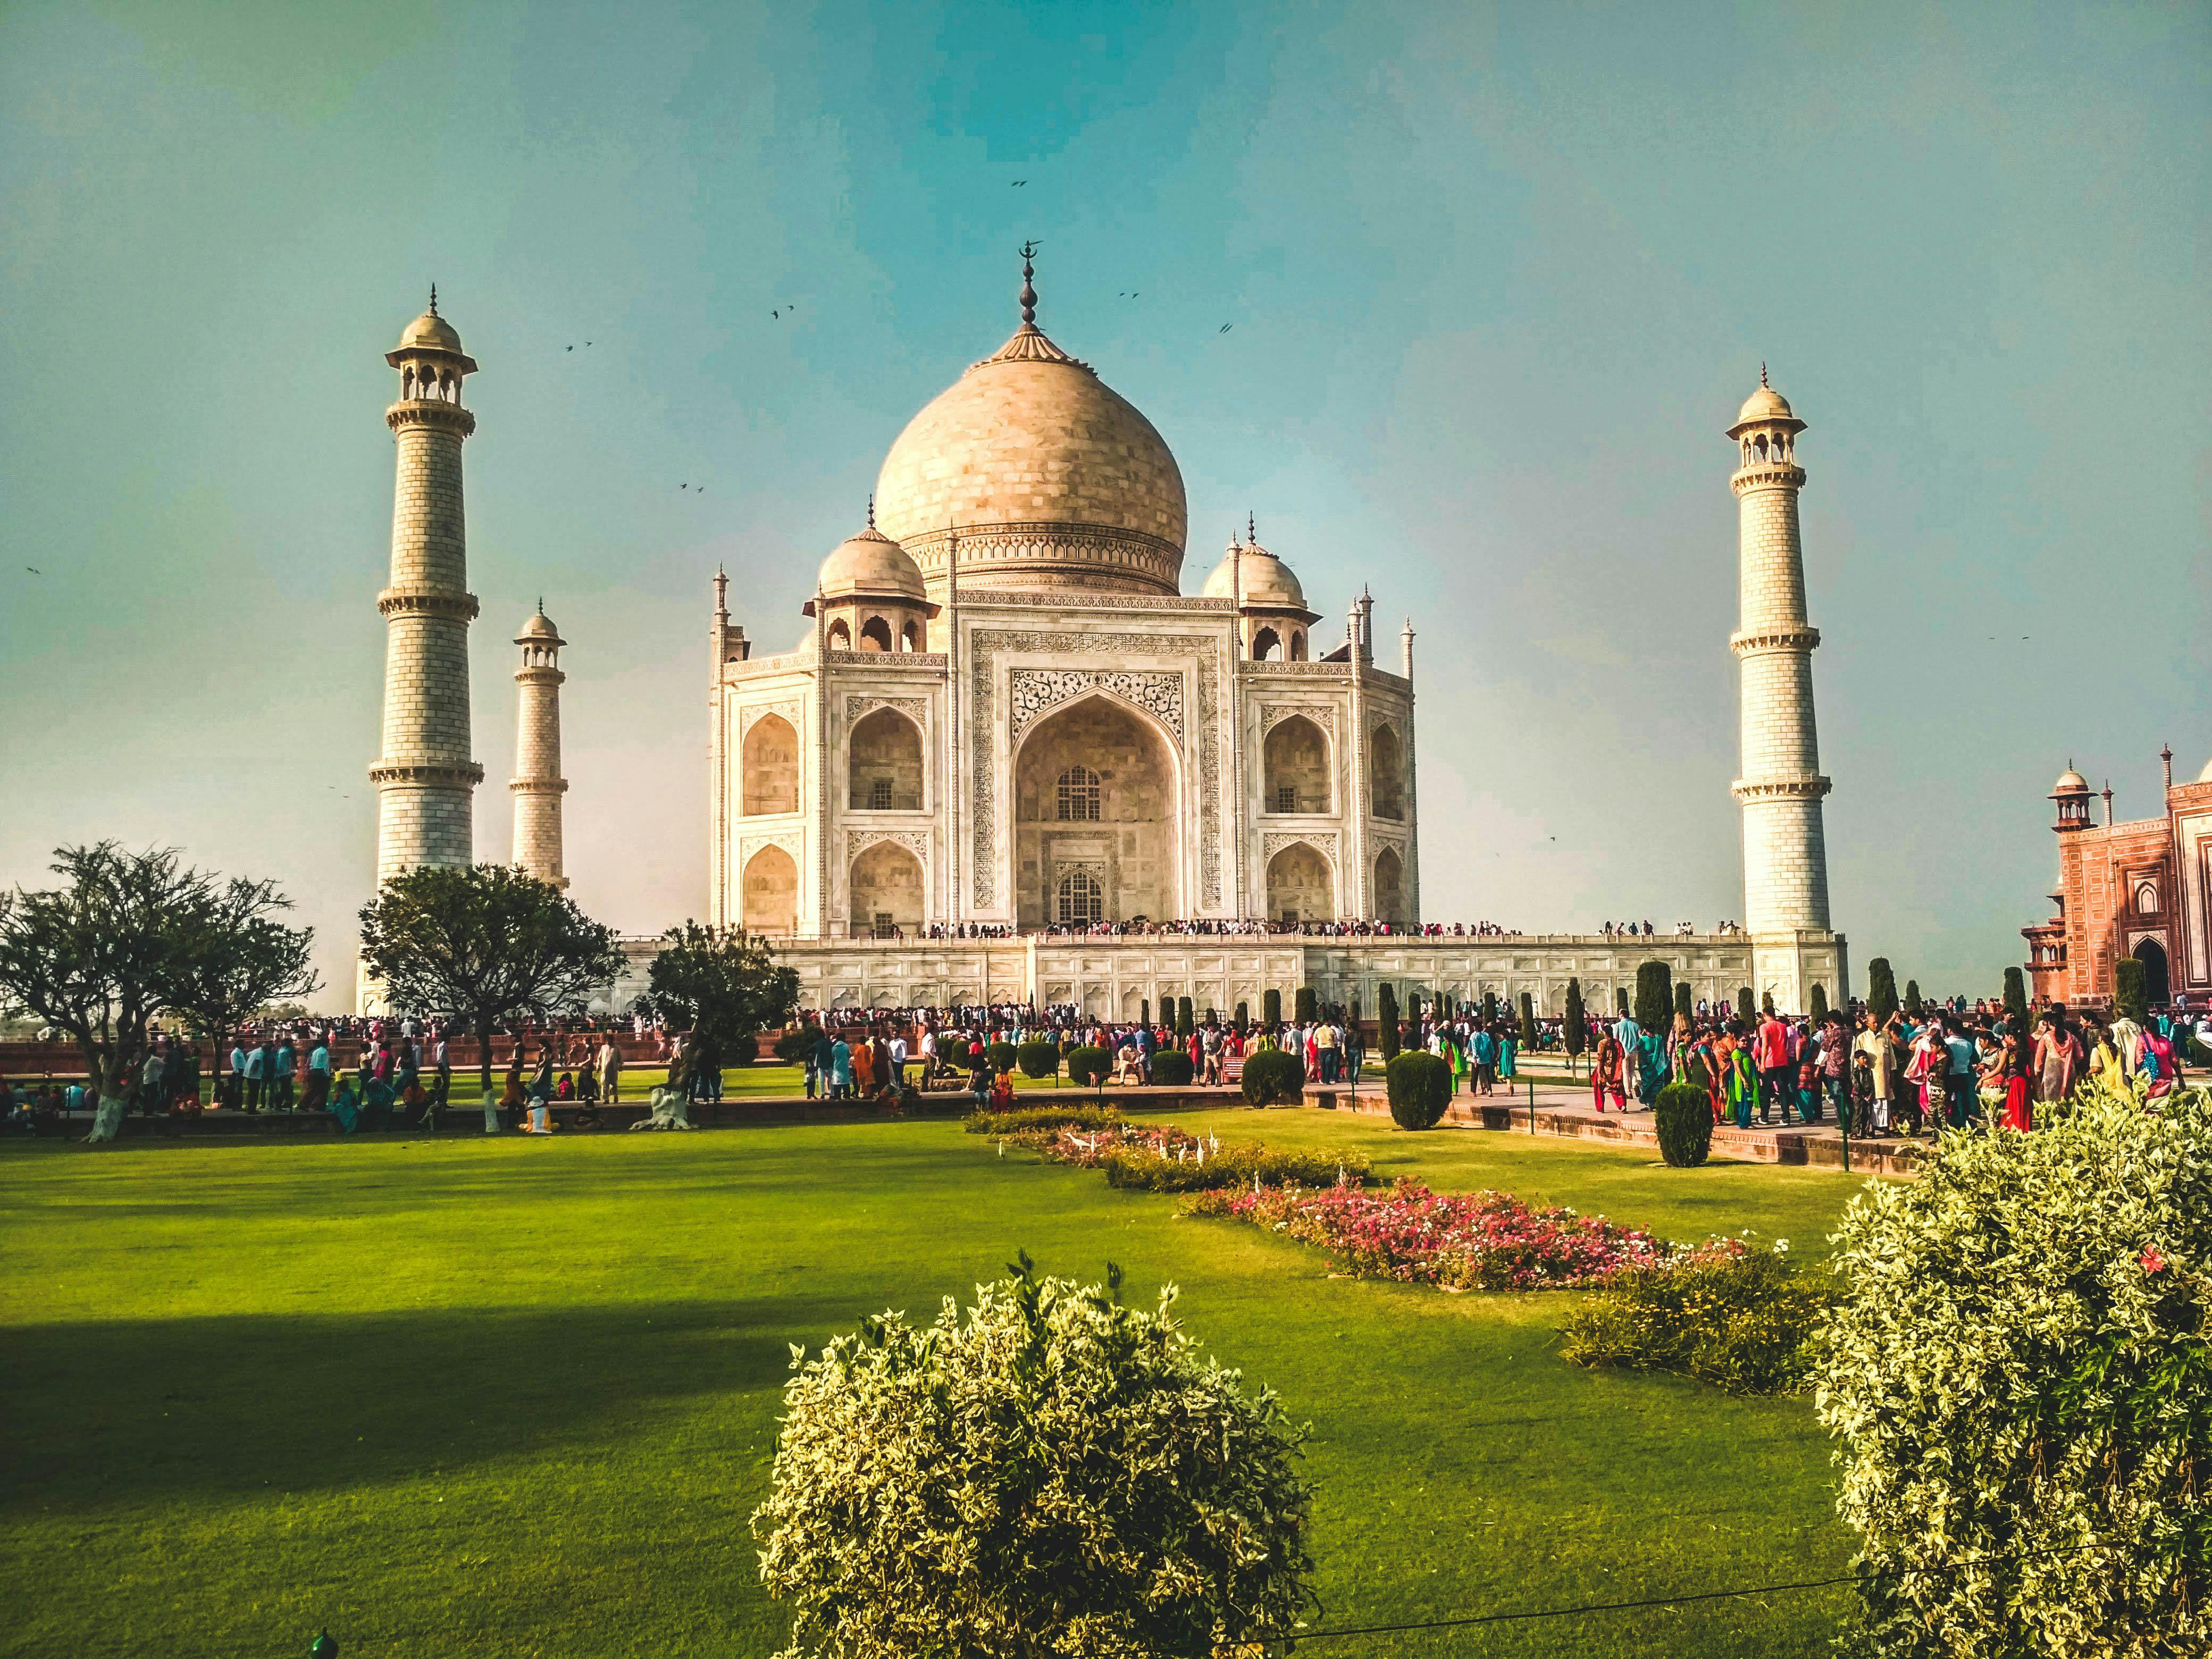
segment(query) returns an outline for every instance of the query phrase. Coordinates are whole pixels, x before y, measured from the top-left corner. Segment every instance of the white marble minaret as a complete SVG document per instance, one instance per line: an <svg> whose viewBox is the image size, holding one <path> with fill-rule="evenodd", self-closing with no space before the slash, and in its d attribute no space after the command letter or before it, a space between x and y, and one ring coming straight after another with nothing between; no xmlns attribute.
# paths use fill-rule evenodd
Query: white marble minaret
<svg viewBox="0 0 2212 1659"><path fill-rule="evenodd" d="M569 884L563 871L562 796L569 786L562 775L559 689L565 680L557 653L565 642L544 611L541 600L538 611L526 622L515 639L521 658L515 675L519 702L516 774L509 786L514 797L513 863L537 878L564 890Z"/></svg>
<svg viewBox="0 0 2212 1659"><path fill-rule="evenodd" d="M1795 437L1807 426L1770 386L1762 365L1760 383L1727 434L1740 445L1740 465L1730 483L1740 501L1740 627L1729 643L1741 661L1741 775L1733 787L1744 817L1745 926L1753 940L1755 974L1786 1012L1805 1010L1802 935L1829 936L1831 924L1821 803L1832 785L1820 773L1810 660L1820 635L1808 621L1797 501L1807 476L1794 459ZM1828 987L1832 1000L1840 1003L1843 986Z"/></svg>
<svg viewBox="0 0 2212 1659"><path fill-rule="evenodd" d="M410 325L386 360L400 376L399 398L386 414L398 451L390 582L378 599L387 624L387 661L381 755L368 773L379 793L378 881L418 866L471 863L473 789L483 781L483 768L472 759L467 630L478 612L478 600L468 592L461 448L477 422L461 402L463 381L478 365L464 353L456 331L437 314L434 288L429 309Z"/></svg>

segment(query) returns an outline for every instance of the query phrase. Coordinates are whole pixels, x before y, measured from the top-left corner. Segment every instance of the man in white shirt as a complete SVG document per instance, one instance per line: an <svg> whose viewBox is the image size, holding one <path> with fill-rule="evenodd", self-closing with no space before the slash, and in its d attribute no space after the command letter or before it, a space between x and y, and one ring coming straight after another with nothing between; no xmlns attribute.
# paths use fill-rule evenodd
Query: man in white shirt
<svg viewBox="0 0 2212 1659"><path fill-rule="evenodd" d="M908 1047L904 1035L896 1034L890 1040L888 1049L893 1083L902 1091L906 1085L905 1070L908 1056Z"/></svg>

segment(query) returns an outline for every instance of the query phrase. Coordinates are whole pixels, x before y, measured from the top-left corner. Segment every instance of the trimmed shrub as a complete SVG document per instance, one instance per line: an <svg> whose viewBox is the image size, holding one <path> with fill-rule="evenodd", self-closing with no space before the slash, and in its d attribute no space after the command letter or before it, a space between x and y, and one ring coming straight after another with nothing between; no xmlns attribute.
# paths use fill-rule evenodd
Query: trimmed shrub
<svg viewBox="0 0 2212 1659"><path fill-rule="evenodd" d="M1270 1035L1273 1034L1282 1024L1280 992L1273 988L1262 992L1261 1023Z"/></svg>
<svg viewBox="0 0 2212 1659"><path fill-rule="evenodd" d="M1532 994L1525 990L1518 994L1518 1041L1521 1048L1529 1054L1535 1053L1539 1040L1539 1034L1533 1006Z"/></svg>
<svg viewBox="0 0 2212 1659"><path fill-rule="evenodd" d="M1662 1159L1670 1166L1687 1168L1701 1166L1708 1160L1714 1125L1711 1096L1705 1089L1689 1082L1671 1083L1660 1090L1655 1106L1655 1127Z"/></svg>
<svg viewBox="0 0 2212 1659"><path fill-rule="evenodd" d="M1809 997L1809 1016L1812 1023L1816 1028L1825 1021L1830 1011L1830 1006L1823 983L1816 982L1811 987Z"/></svg>
<svg viewBox="0 0 2212 1659"><path fill-rule="evenodd" d="M1003 1042L994 1042L988 1044L985 1050L986 1063L993 1073L1011 1072L1016 1066L1018 1054L1014 1044Z"/></svg>
<svg viewBox="0 0 2212 1659"><path fill-rule="evenodd" d="M1299 1024L1310 1024L1316 1019L1318 1012L1317 996L1312 987L1299 987L1293 996L1293 1018Z"/></svg>
<svg viewBox="0 0 2212 1659"><path fill-rule="evenodd" d="M2150 1015L2144 963L2130 955L2116 959L2114 1004L2118 1013L2142 1024L2148 1023Z"/></svg>
<svg viewBox="0 0 2212 1659"><path fill-rule="evenodd" d="M1775 1015L1777 1010L1771 989L1761 993L1760 1006L1762 1012L1770 1017Z"/></svg>
<svg viewBox="0 0 2212 1659"><path fill-rule="evenodd" d="M1243 1096L1247 1103L1255 1107L1298 1103L1303 1100L1304 1071L1302 1061L1297 1057L1278 1050L1263 1050L1247 1055L1240 1079Z"/></svg>
<svg viewBox="0 0 2212 1659"><path fill-rule="evenodd" d="M1385 1065L1401 1051L1399 1010L1394 988L1385 981L1378 988L1378 1048Z"/></svg>
<svg viewBox="0 0 2212 1659"><path fill-rule="evenodd" d="M1442 1120L1452 1097L1453 1079L1450 1066L1439 1056L1419 1051L1408 1051L1390 1060L1384 1069L1390 1115L1400 1127L1409 1130L1426 1130Z"/></svg>
<svg viewBox="0 0 2212 1659"><path fill-rule="evenodd" d="M999 1136L1013 1135L1030 1131L1073 1128L1091 1132L1119 1127L1124 1120L1118 1109L1086 1103L1059 1106L1018 1107L1003 1111L977 1110L963 1120L967 1133Z"/></svg>
<svg viewBox="0 0 2212 1659"><path fill-rule="evenodd" d="M1066 1056L1066 1073L1071 1081L1081 1086L1096 1086L1111 1074L1112 1057L1103 1048L1087 1046L1071 1049Z"/></svg>
<svg viewBox="0 0 2212 1659"><path fill-rule="evenodd" d="M1632 1016L1632 1010L1630 992L1624 987L1615 987L1616 1013L1620 1016Z"/></svg>
<svg viewBox="0 0 2212 1659"><path fill-rule="evenodd" d="M1917 979L1908 978L1903 995L1903 1006L1907 1012L1917 1019L1922 1011L1923 1001Z"/></svg>
<svg viewBox="0 0 2212 1659"><path fill-rule="evenodd" d="M1662 961L1647 960L1638 968L1632 1015L1638 1027L1648 1032L1664 1032L1668 1028L1674 1008L1671 967Z"/></svg>
<svg viewBox="0 0 2212 1659"><path fill-rule="evenodd" d="M1152 1006L1148 999L1140 999L1139 1024L1148 1028L1152 1024L1151 1010Z"/></svg>
<svg viewBox="0 0 2212 1659"><path fill-rule="evenodd" d="M1225 1145L1203 1162L1164 1158L1150 1148L1131 1146L1119 1149L1100 1160L1110 1186L1154 1192L1183 1193L1252 1187L1255 1180L1264 1185L1332 1188L1341 1176L1351 1186L1363 1185L1370 1176L1368 1155L1357 1150L1277 1152L1255 1145Z"/></svg>
<svg viewBox="0 0 2212 1659"><path fill-rule="evenodd" d="M1578 978L1571 976L1565 994L1563 1042L1566 1053L1571 1058L1578 1057L1585 1051L1587 1035L1587 1012L1583 1002Z"/></svg>
<svg viewBox="0 0 2212 1659"><path fill-rule="evenodd" d="M1152 1080L1156 1085L1176 1087L1188 1086L1191 1083L1194 1073L1193 1063L1188 1054L1177 1049L1164 1049L1154 1054L1152 1065Z"/></svg>
<svg viewBox="0 0 2212 1659"><path fill-rule="evenodd" d="M1674 1008L1675 1012L1686 1019L1693 1016L1693 1002L1692 987L1688 980L1675 981L1674 991Z"/></svg>
<svg viewBox="0 0 2212 1659"><path fill-rule="evenodd" d="M1235 1006L1234 1025L1240 1033L1249 1031L1250 1025L1249 1002L1240 1000Z"/></svg>
<svg viewBox="0 0 2212 1659"><path fill-rule="evenodd" d="M2010 1030L2025 1034L2029 1024L2029 1006L2026 992L2023 971L2019 966L2010 966L2004 970L2002 1000L2008 1018Z"/></svg>
<svg viewBox="0 0 2212 1659"><path fill-rule="evenodd" d="M788 1064L803 1062L821 1035L818 1029L811 1026L801 1025L785 1030L775 1041L774 1050L778 1059Z"/></svg>
<svg viewBox="0 0 2212 1659"><path fill-rule="evenodd" d="M1737 1395L1777 1395L1798 1391L1808 1382L1820 1352L1817 1332L1827 1300L1821 1288L1792 1270L1785 1252L1748 1250L1723 1243L1675 1256L1658 1265L1623 1269L1571 1308L1561 1329L1560 1354L1572 1363L1662 1371L1691 1376Z"/></svg>
<svg viewBox="0 0 2212 1659"><path fill-rule="evenodd" d="M2091 1080L2036 1132L1946 1136L1942 1154L1916 1182L1868 1183L1844 1214L1835 1269L1845 1292L1826 1326L1816 1412L1840 1443L1839 1514L1861 1534L1854 1652L1879 1655L2034 1653L2040 1659L2136 1659L2212 1650L2212 1344L2205 1340L2206 1270L2212 1263L2212 1094L2177 1089L2148 1114L2131 1091L2109 1091ZM1973 1563L2003 1557L2001 1577Z"/></svg>
<svg viewBox="0 0 2212 1659"><path fill-rule="evenodd" d="M1739 987L1735 1000L1736 1018L1747 1024L1752 1021L1755 1006L1753 990L1749 986Z"/></svg>
<svg viewBox="0 0 2212 1659"><path fill-rule="evenodd" d="M1015 1050L1016 1065L1024 1075L1034 1080L1057 1075L1060 1067L1060 1055L1058 1045L1048 1038L1032 1038L1024 1041Z"/></svg>
<svg viewBox="0 0 2212 1659"><path fill-rule="evenodd" d="M1193 1000L1186 996L1177 1000L1175 1028L1178 1036L1187 1038L1195 1031L1194 1012Z"/></svg>
<svg viewBox="0 0 2212 1659"><path fill-rule="evenodd" d="M1875 957L1868 964L1869 985L1867 1000L1868 1011L1873 1014L1877 1027L1886 1024L1899 1009L1899 1002L1893 972L1887 957Z"/></svg>
<svg viewBox="0 0 2212 1659"><path fill-rule="evenodd" d="M1109 1266L1104 1286L1036 1276L1025 1254L1011 1278L981 1287L964 1314L948 1297L933 1326L914 1327L899 1313L872 1316L811 1359L799 1353L784 1391L769 1496L750 1518L763 1583L791 1612L791 1653L1204 1656L1285 1646L1308 1611L1310 1492L1294 1467L1303 1434L1267 1391L1247 1395L1238 1372L1220 1368L1170 1316L1170 1290L1153 1313L1121 1304L1119 1269Z"/></svg>

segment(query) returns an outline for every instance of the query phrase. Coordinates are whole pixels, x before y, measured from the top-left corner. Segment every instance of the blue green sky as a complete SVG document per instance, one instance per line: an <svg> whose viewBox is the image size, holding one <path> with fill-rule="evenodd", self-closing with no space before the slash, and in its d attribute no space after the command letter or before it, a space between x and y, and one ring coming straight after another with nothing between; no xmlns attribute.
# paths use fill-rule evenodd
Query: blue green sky
<svg viewBox="0 0 2212 1659"><path fill-rule="evenodd" d="M1991 990L2050 885L2049 784L2070 756L2133 817L2154 811L2161 741L2191 777L2212 754L2207 641L2208 168L2212 12L2193 6L716 6L75 4L0 11L0 262L5 275L0 878L34 884L54 843L105 836L178 844L204 865L277 876L319 929L338 988L370 878L392 458L386 350L433 281L482 369L468 463L481 856L504 857L514 712L509 636L540 593L568 637L568 865L585 906L629 931L704 912L705 625L718 561L749 633L781 648L822 555L859 523L878 460L908 416L1014 325L1018 242L1038 238L1042 324L1153 418L1186 473L1194 587L1248 509L1331 622L1369 584L1387 657L1407 612L1419 632L1419 768L1426 911L1534 930L1740 915L1729 421L1765 361L1805 419L1805 532L1838 925L1929 989Z"/></svg>

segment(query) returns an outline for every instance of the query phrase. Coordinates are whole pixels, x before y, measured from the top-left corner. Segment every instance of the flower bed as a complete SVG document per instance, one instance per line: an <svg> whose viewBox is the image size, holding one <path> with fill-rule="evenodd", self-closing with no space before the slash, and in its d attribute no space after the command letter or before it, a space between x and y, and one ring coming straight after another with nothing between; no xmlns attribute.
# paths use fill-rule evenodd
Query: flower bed
<svg viewBox="0 0 2212 1659"><path fill-rule="evenodd" d="M1273 1151L1257 1143L1224 1143L1215 1134L1197 1135L1174 1125L1125 1121L1115 1111L1044 1109L978 1115L968 1121L969 1132L990 1133L1055 1161L1103 1170L1113 1186L1141 1190L1186 1193L1254 1184L1359 1185L1370 1177L1370 1164L1364 1152L1329 1153Z"/></svg>
<svg viewBox="0 0 2212 1659"><path fill-rule="evenodd" d="M1654 1235L1565 1208L1535 1211L1507 1194L1492 1191L1438 1195L1417 1182L1401 1181L1387 1192L1369 1192L1357 1186L1262 1186L1204 1193L1192 1200L1185 1212L1244 1219L1327 1249L1343 1269L1356 1276L1431 1284L1459 1290L1526 1290L1588 1287L1623 1269L1653 1265L1667 1258L1670 1247Z"/></svg>

